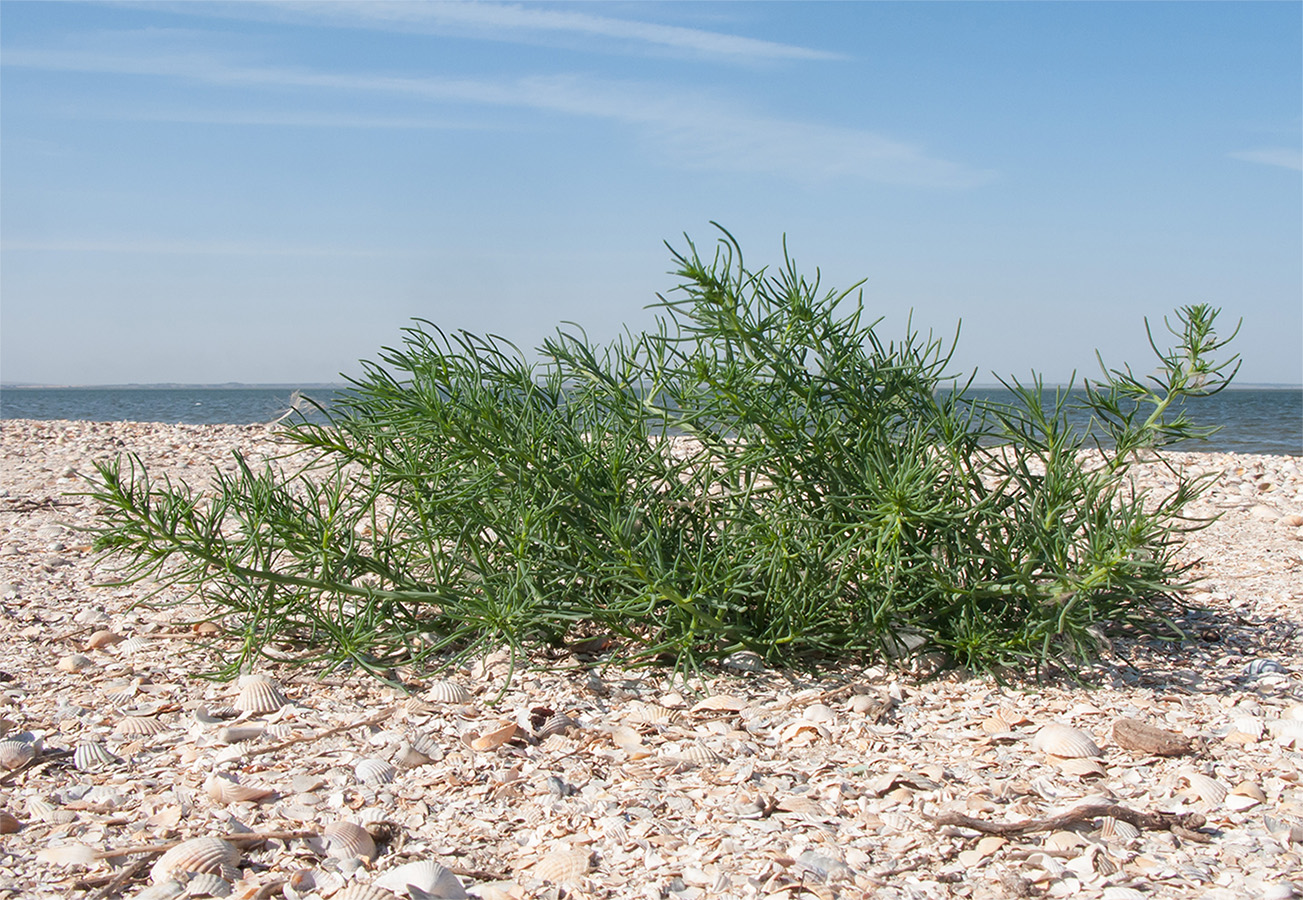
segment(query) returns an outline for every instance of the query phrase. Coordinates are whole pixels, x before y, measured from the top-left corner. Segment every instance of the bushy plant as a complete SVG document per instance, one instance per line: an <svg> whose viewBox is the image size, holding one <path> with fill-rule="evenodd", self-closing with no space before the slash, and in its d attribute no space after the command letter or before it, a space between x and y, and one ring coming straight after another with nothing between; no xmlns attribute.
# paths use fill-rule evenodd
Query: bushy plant
<svg viewBox="0 0 1303 900"><path fill-rule="evenodd" d="M228 673L268 649L303 661L353 662L379 674L396 665L427 666L505 646L520 654L603 636L615 661L695 667L745 649L778 666L812 666L839 660L934 658L980 670L1033 674L1046 665L1090 661L1109 627L1129 623L1150 629L1162 620L1157 598L1179 586L1187 570L1174 557L1188 506L1203 484L1175 473L1176 488L1161 498L1135 491L1126 477L1138 454L1196 434L1182 402L1224 388L1235 371L1216 362L1215 310L1195 305L1178 311L1177 349L1158 352L1163 366L1151 377L1105 368L1105 382L1085 385L1092 425L1069 427L1069 394L1013 382L1013 403L979 403L947 373L952 347L909 329L898 342L883 342L854 290L824 292L788 259L778 272L748 270L735 241L725 232L709 262L690 244L674 257L682 284L660 303L655 328L597 347L577 328L558 330L533 360L504 340L417 323L330 407L324 420L300 419L283 431L294 452L257 472L242 459L206 493L153 479L135 457L100 466L94 493L104 509L96 547L122 555L127 578L153 577L203 596L212 616L244 642Z"/></svg>

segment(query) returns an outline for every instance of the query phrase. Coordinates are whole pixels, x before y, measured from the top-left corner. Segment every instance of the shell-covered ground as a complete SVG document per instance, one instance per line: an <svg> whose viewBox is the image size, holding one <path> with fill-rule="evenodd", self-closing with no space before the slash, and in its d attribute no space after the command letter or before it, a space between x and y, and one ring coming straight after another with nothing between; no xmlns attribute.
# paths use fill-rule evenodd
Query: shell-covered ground
<svg viewBox="0 0 1303 900"><path fill-rule="evenodd" d="M110 587L112 562L96 558L82 529L93 524L94 505L75 494L96 459L137 452L153 471L200 484L237 449L256 459L276 453L275 433L262 426L193 426L4 420L0 436L0 897L212 896L365 899L401 896L717 898L1288 897L1303 893L1303 475L1296 457L1169 453L1173 465L1220 475L1195 512L1223 514L1186 547L1202 579L1184 643L1117 642L1091 688L1059 683L1001 687L987 678L913 679L882 668L848 668L812 677L756 669L748 659L692 684L669 683L664 673L612 671L578 656L535 661L510 673L504 654L443 675L407 673L407 694L355 673L266 667L238 684L199 679L213 663L208 636L185 624L186 611L135 606L148 586ZM1158 487L1166 476L1153 466L1144 482Z"/></svg>

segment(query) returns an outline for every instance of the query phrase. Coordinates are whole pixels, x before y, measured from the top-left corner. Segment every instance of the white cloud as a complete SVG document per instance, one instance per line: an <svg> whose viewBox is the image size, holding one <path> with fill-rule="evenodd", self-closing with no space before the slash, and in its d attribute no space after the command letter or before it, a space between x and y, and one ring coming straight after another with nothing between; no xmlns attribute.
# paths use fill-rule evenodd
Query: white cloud
<svg viewBox="0 0 1303 900"><path fill-rule="evenodd" d="M238 88L319 90L335 98L346 92L377 93L428 101L500 108L519 108L622 123L639 130L670 162L693 168L775 174L801 179L858 178L874 182L944 188L967 188L990 182L994 173L936 157L921 147L864 130L765 116L704 92L669 93L662 85L568 76L532 76L498 79L421 77L323 72L299 68L248 65L210 54L175 52L154 54L10 49L3 58L4 65L52 70L175 78ZM294 124L292 113L282 124Z"/></svg>
<svg viewBox="0 0 1303 900"><path fill-rule="evenodd" d="M540 4L476 2L412 2L408 0L332 0L328 2L296 2L272 3L172 4L170 10L198 15L220 15L239 18L269 18L337 27L443 34L448 33L485 40L518 42L558 36L598 39L603 44L592 48L626 52L632 47L667 49L719 62L791 60L829 60L843 58L840 54L789 44L688 27L656 23Z"/></svg>
<svg viewBox="0 0 1303 900"><path fill-rule="evenodd" d="M1303 152L1285 148L1266 148L1262 149L1232 152L1228 155L1234 159L1295 170L1303 172Z"/></svg>

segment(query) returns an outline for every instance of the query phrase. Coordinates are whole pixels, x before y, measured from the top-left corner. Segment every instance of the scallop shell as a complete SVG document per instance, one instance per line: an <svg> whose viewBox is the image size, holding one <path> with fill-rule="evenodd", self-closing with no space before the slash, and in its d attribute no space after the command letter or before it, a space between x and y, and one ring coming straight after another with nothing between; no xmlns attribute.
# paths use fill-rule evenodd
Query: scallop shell
<svg viewBox="0 0 1303 900"><path fill-rule="evenodd" d="M27 811L29 816L50 824L66 824L76 820L77 814L70 810L65 810L37 797L30 797L27 801Z"/></svg>
<svg viewBox="0 0 1303 900"><path fill-rule="evenodd" d="M253 674L240 677L239 684L240 692L234 704L237 710L253 713L268 713L277 711L289 702L274 680L266 676Z"/></svg>
<svg viewBox="0 0 1303 900"><path fill-rule="evenodd" d="M241 853L235 846L220 838L205 836L188 840L170 849L156 861L151 870L151 879L157 883L169 880L174 872L190 874L201 873L223 874L223 869L231 869L238 865Z"/></svg>
<svg viewBox="0 0 1303 900"><path fill-rule="evenodd" d="M668 759L673 762L695 766L708 766L720 764L724 762L723 758L705 745L694 740L683 744L675 751L668 755Z"/></svg>
<svg viewBox="0 0 1303 900"><path fill-rule="evenodd" d="M1233 721L1234 730L1239 733L1257 740L1261 738L1265 728L1265 724L1262 718L1255 716L1240 716Z"/></svg>
<svg viewBox="0 0 1303 900"><path fill-rule="evenodd" d="M1266 725L1277 742L1288 748L1303 749L1303 721L1292 719L1269 720Z"/></svg>
<svg viewBox="0 0 1303 900"><path fill-rule="evenodd" d="M836 721L836 714L831 708L824 704L820 703L815 703L805 708L802 712L802 718L807 721L819 724L830 724Z"/></svg>
<svg viewBox="0 0 1303 900"><path fill-rule="evenodd" d="M137 636L120 641L114 645L115 651L120 654L131 655L146 649L150 648L153 642L148 638L141 636Z"/></svg>
<svg viewBox="0 0 1303 900"><path fill-rule="evenodd" d="M532 868L532 875L546 883L557 884L578 880L592 870L592 851L578 849L552 851L545 856Z"/></svg>
<svg viewBox="0 0 1303 900"><path fill-rule="evenodd" d="M1085 732L1069 726L1056 723L1044 725L1031 740L1031 747L1054 757L1068 758L1102 757L1103 753L1090 736Z"/></svg>
<svg viewBox="0 0 1303 900"><path fill-rule="evenodd" d="M215 772L206 781L205 790L214 801L222 805L240 802L256 802L271 796L276 793L275 789L262 785L241 783L236 775L227 773Z"/></svg>
<svg viewBox="0 0 1303 900"><path fill-rule="evenodd" d="M1068 758L1056 758L1052 760L1062 774L1081 777L1103 776L1107 774L1106 766L1097 759L1090 757L1072 757Z"/></svg>
<svg viewBox="0 0 1303 900"><path fill-rule="evenodd" d="M126 738L135 738L153 736L170 730L170 726L156 718L145 716L126 716L117 723L114 730L117 735Z"/></svg>
<svg viewBox="0 0 1303 900"><path fill-rule="evenodd" d="M397 773L393 765L384 760L372 758L360 760L355 766L354 771L359 782L375 786L386 784L393 782Z"/></svg>
<svg viewBox="0 0 1303 900"><path fill-rule="evenodd" d="M396 900L396 896L393 892L374 885L354 883L332 895L330 900Z"/></svg>
<svg viewBox="0 0 1303 900"><path fill-rule="evenodd" d="M547 718L539 728L536 735L540 741L554 735L564 734L571 729L580 728L578 721L563 713L557 713Z"/></svg>
<svg viewBox="0 0 1303 900"><path fill-rule="evenodd" d="M1192 792L1203 802L1211 806L1219 805L1225 800L1228 793L1227 787L1215 779L1200 773L1191 772L1180 775L1188 783Z"/></svg>
<svg viewBox="0 0 1303 900"><path fill-rule="evenodd" d="M220 875L213 873L198 873L189 877L185 886L185 893L187 897L212 897L221 898L229 896L233 891L233 885Z"/></svg>
<svg viewBox="0 0 1303 900"><path fill-rule="evenodd" d="M1148 900L1152 896L1133 888L1121 886L1113 886L1104 888L1101 900Z"/></svg>
<svg viewBox="0 0 1303 900"><path fill-rule="evenodd" d="M368 831L362 826L350 821L343 820L332 823L324 828L321 833L325 850L327 856L338 859L364 858L370 860L376 857L377 849L373 839Z"/></svg>
<svg viewBox="0 0 1303 900"><path fill-rule="evenodd" d="M414 892L409 891L409 886L415 887L425 896L447 900L460 900L470 897L461 882L452 872L434 860L423 860L406 864L392 870L375 879L374 885L394 891L396 894L412 896Z"/></svg>
<svg viewBox="0 0 1303 900"><path fill-rule="evenodd" d="M10 834L15 833L20 830L21 824L17 818L11 813L4 810L0 810L0 834Z"/></svg>
<svg viewBox="0 0 1303 900"><path fill-rule="evenodd" d="M463 686L456 682L444 680L432 683L426 693L426 697L432 702L445 704L462 705L469 703L472 695Z"/></svg>
<svg viewBox="0 0 1303 900"><path fill-rule="evenodd" d="M83 772L93 772L105 769L122 761L110 752L103 743L95 741L84 741L79 743L75 749L73 759L74 767Z"/></svg>
<svg viewBox="0 0 1303 900"><path fill-rule="evenodd" d="M36 756L37 750L35 743L31 741L8 738L0 741L0 766L8 770L15 770L25 765Z"/></svg>
<svg viewBox="0 0 1303 900"><path fill-rule="evenodd" d="M628 715L631 720L638 723L654 725L668 725L673 723L676 718L675 712L662 706L644 703L632 704L628 711Z"/></svg>

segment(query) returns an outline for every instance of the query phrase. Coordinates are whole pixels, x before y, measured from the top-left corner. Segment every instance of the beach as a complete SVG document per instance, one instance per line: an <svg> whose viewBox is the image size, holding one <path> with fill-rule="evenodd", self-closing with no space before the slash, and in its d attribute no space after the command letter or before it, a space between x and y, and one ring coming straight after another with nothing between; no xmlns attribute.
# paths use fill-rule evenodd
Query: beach
<svg viewBox="0 0 1303 900"><path fill-rule="evenodd" d="M376 884L405 864L436 860L476 897L882 898L1283 898L1303 895L1303 464L1299 457L1173 451L1164 457L1169 466L1218 478L1190 512L1219 519L1188 537L1182 553L1199 579L1183 643L1117 639L1087 686L1067 682L1010 684L954 673L926 681L882 667L851 666L806 676L739 665L690 684L670 683L667 671L616 671L573 655L536 661L511 673L506 653L445 673L403 672L404 692L359 673L263 665L283 703L242 700L241 685L200 679L224 645L201 627L197 605L138 606L151 585L113 585L113 562L91 552L96 503L80 495L96 461L135 452L154 475L206 485L214 468L234 470L233 451L258 464L283 452L274 427L0 420L0 712L13 752L32 756L1 775L0 870L0 894L31 897L181 896L187 875L153 868L167 844L222 835L239 854L222 879L235 897L345 897L345 885ZM1172 474L1153 462L1141 468L1140 486L1162 491ZM1053 726L1095 749L1055 753ZM362 825L375 849L348 844L341 821ZM190 896L219 887L192 879ZM436 896L458 896L446 879Z"/></svg>

